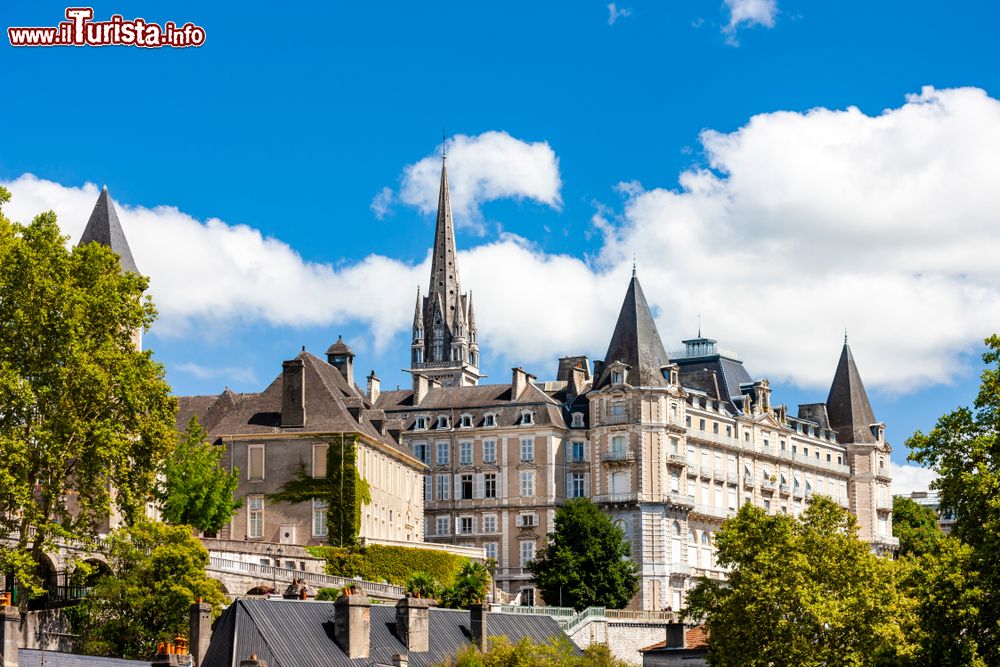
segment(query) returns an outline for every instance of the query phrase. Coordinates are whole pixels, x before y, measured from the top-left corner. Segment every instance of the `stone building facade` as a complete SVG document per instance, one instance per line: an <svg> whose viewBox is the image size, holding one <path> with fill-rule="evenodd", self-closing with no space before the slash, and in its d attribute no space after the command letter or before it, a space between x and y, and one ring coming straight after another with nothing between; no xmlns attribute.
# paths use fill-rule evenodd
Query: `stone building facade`
<svg viewBox="0 0 1000 667"><path fill-rule="evenodd" d="M560 358L555 381L540 381L520 368L513 369L510 383L478 385L478 346L441 359L440 350L476 340L471 303L461 296L446 173L443 165L429 296L417 301L411 349L412 389L382 392L374 406L402 423L401 442L429 468L424 476L425 536L429 541L480 546L497 562L497 586L527 602L536 601L525 566L553 528L555 508L570 497L587 496L599 504L624 531L641 572L641 586L632 606L645 609L679 608L698 576L726 577L715 561L714 532L742 503L751 502L772 513L800 514L815 495L828 495L857 516L861 536L877 551L892 551L889 452L882 425L875 418L846 338L827 401L799 406L796 415L773 403L768 379L754 379L737 356L720 350L715 340L700 336L684 341L684 350L668 355L634 271L605 356L592 366L586 356Z"/></svg>

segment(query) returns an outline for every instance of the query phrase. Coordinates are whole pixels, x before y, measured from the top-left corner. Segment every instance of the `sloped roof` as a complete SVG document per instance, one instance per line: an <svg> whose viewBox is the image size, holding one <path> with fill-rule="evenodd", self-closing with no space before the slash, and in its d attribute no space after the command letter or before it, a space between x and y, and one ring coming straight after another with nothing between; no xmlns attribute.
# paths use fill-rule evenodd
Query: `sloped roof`
<svg viewBox="0 0 1000 667"><path fill-rule="evenodd" d="M676 649L674 650L697 649L708 647L708 634L703 626L694 626L685 630L685 645L684 649ZM639 649L640 653L666 648L666 641L664 640Z"/></svg>
<svg viewBox="0 0 1000 667"><path fill-rule="evenodd" d="M44 663L46 667L149 667L150 661L139 661L93 656L72 654L21 648L18 652L18 659L19 667L41 667Z"/></svg>
<svg viewBox="0 0 1000 667"><path fill-rule="evenodd" d="M395 607L390 605L374 605L370 607L370 654L369 658L349 659L334 639L334 604L330 602L315 602L251 599L238 599L219 617L203 667L230 667L253 653L273 667L325 667L392 664L392 655L408 653L410 666L423 667L438 664L453 656L471 642L469 611L431 608L429 615L430 651L421 653L409 652L397 636L395 628ZM490 636L504 635L515 641L526 635L538 642L546 642L552 637L565 636L557 622L549 616L488 613L487 632Z"/></svg>
<svg viewBox="0 0 1000 667"><path fill-rule="evenodd" d="M121 268L123 272L139 273L114 206L109 197L108 190L104 187L98 198L78 245L95 242L110 248L119 255Z"/></svg>
<svg viewBox="0 0 1000 667"><path fill-rule="evenodd" d="M852 353L845 337L844 345L826 403L830 425L837 433L838 443L875 443L876 439L870 427L876 420Z"/></svg>
<svg viewBox="0 0 1000 667"><path fill-rule="evenodd" d="M633 272L605 358L601 376L593 387L601 388L610 382L610 365L617 361L623 362L630 367L625 378L627 383L636 386L666 387L669 383L663 378L661 367L668 364L668 358L657 330L654 320L635 272Z"/></svg>

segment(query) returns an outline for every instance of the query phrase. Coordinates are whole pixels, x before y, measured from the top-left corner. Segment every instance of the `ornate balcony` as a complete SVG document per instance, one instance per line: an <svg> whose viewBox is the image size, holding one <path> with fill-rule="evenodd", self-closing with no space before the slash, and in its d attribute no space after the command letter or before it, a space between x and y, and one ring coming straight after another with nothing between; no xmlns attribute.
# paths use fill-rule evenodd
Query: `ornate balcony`
<svg viewBox="0 0 1000 667"><path fill-rule="evenodd" d="M635 452L628 450L624 451L618 451L602 452L602 461L610 465L626 465L635 461Z"/></svg>

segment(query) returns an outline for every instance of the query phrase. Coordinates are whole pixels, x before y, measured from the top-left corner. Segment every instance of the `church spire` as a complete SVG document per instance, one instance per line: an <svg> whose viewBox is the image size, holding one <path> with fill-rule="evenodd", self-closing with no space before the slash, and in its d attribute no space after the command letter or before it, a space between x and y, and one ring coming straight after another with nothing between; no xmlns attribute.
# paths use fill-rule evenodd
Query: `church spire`
<svg viewBox="0 0 1000 667"><path fill-rule="evenodd" d="M442 156L441 176L434 245L432 255L431 277L428 297L440 296L446 322L450 329L455 319L456 310L461 307L458 265L447 173L446 157Z"/></svg>
<svg viewBox="0 0 1000 667"><path fill-rule="evenodd" d="M93 242L110 247L120 258L120 265L123 272L139 273L114 206L105 185L98 198L78 245Z"/></svg>
<svg viewBox="0 0 1000 667"><path fill-rule="evenodd" d="M876 438L871 429L876 420L851 350L847 342L845 332L845 340L826 404L831 426L837 433L839 443L875 443Z"/></svg>

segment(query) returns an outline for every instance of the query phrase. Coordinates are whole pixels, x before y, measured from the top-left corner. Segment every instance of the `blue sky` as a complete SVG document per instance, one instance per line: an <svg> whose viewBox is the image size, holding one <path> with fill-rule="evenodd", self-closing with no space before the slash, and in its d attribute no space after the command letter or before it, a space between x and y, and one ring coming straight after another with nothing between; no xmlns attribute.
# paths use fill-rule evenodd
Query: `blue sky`
<svg viewBox="0 0 1000 667"><path fill-rule="evenodd" d="M359 355L360 376L375 368L387 386L406 383L407 325L433 230L433 214L411 204L426 185L406 168L436 155L443 131L469 149L453 167L481 189L456 194L471 203L458 231L464 281L475 288L486 371L499 382L520 362L542 378L553 375L558 354L603 355L634 253L668 350L696 331L699 313L706 332L742 354L751 373L772 377L777 400L793 404L824 399L846 325L879 417L887 422L896 462L905 460L904 439L948 408L970 402L977 386L979 344L998 320L997 274L979 264L978 248L997 239L984 178L993 164L982 157L997 139L997 5L989 2L751 2L749 20L727 28L744 0L672 2L622 1L612 13L605 2L467 3L241 3L239 11L212 3L115 2L95 5L95 15L197 23L208 32L205 46L195 49L74 48L22 49L0 46L5 92L0 177L16 195L8 212L23 220L44 207L58 210L68 232L82 227L96 193L83 185L108 183L142 268L149 265L164 319L146 338L179 394L261 389L302 345L319 354L342 333ZM4 3L4 26L56 25L66 5L16 1ZM246 288L254 262L271 262L276 251L291 278ZM547 175L556 185L539 186L535 175L497 186L503 171ZM373 198L387 187L392 194L384 216L372 209ZM175 217L192 233L155 237ZM941 230L970 242L938 249ZM496 165L497 146L512 148L510 166ZM966 165L972 176L927 166ZM705 237L728 239L718 251ZM872 185L891 184L884 197Z"/></svg>

